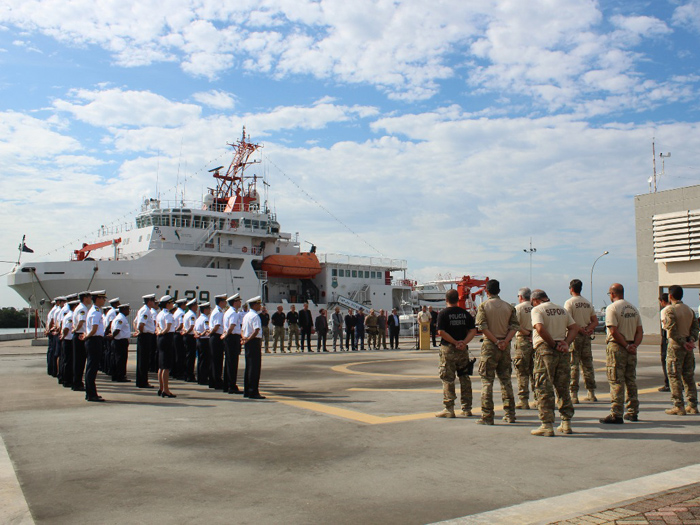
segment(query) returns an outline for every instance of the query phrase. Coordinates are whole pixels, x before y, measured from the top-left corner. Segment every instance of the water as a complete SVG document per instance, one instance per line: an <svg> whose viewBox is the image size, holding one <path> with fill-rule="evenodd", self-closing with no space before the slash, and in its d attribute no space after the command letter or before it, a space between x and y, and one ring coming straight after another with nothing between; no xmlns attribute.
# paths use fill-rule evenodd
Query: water
<svg viewBox="0 0 700 525"><path fill-rule="evenodd" d="M0 335L5 334L6 334L29 333L34 334L34 328L26 329L28 328L0 328ZM43 336L43 330L40 330L39 336Z"/></svg>

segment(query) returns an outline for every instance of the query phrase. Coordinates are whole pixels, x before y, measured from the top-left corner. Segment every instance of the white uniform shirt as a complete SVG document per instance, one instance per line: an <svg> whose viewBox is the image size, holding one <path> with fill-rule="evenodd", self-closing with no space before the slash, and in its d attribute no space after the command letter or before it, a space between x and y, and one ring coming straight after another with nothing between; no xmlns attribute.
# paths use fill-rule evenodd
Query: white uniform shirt
<svg viewBox="0 0 700 525"><path fill-rule="evenodd" d="M127 318L123 313L119 312L116 316L111 323L111 333L114 334L118 329L119 333L113 337L117 340L127 339L130 337L130 333L129 322Z"/></svg>
<svg viewBox="0 0 700 525"><path fill-rule="evenodd" d="M185 313L183 309L179 307L178 307L174 314L172 315L173 317L173 331L179 331L182 327L183 318Z"/></svg>
<svg viewBox="0 0 700 525"><path fill-rule="evenodd" d="M85 322L79 330L78 326L81 321L86 321L87 317L88 309L86 305L82 303L78 304L73 312L73 325L74 333L82 334L86 332L86 327Z"/></svg>
<svg viewBox="0 0 700 525"><path fill-rule="evenodd" d="M136 317L137 321L137 326L143 323L144 325L144 332L146 333L155 334L155 319L152 314L152 310L145 304L138 312Z"/></svg>
<svg viewBox="0 0 700 525"><path fill-rule="evenodd" d="M175 325L173 316L167 309L163 309L158 315L156 320L161 334L170 333L174 332L174 325ZM170 328L166 331L168 324L170 324Z"/></svg>
<svg viewBox="0 0 700 525"><path fill-rule="evenodd" d="M194 329L197 333L202 334L210 328L209 321L209 317L201 312L195 323L195 327ZM201 335L200 338L203 339L208 339L210 335Z"/></svg>
<svg viewBox="0 0 700 525"><path fill-rule="evenodd" d="M240 333L240 325L238 317L238 313L235 308L231 307L227 309L223 316L223 332L227 332L233 323L234 326L231 333ZM238 328L238 332L236 332L236 328Z"/></svg>
<svg viewBox="0 0 700 525"><path fill-rule="evenodd" d="M103 318L102 309L94 305L93 305L88 313L86 323L86 333L88 333L92 330L93 326L97 326L97 329L93 335L93 337L104 336L105 330L104 320Z"/></svg>
<svg viewBox="0 0 700 525"><path fill-rule="evenodd" d="M252 309L244 316L242 324L242 335L245 339L251 337L255 330L259 328L256 338L262 338L262 329L261 320L258 313Z"/></svg>
<svg viewBox="0 0 700 525"><path fill-rule="evenodd" d="M218 329L214 332L219 335L223 334L224 329L223 328L223 317L224 315L222 310L217 304L212 310L209 320L210 327L213 328L218 325Z"/></svg>
<svg viewBox="0 0 700 525"><path fill-rule="evenodd" d="M666 312L670 305L671 304L669 304L660 311L660 315L661 323L663 329L666 330L667 327L665 322L666 318Z"/></svg>
<svg viewBox="0 0 700 525"><path fill-rule="evenodd" d="M46 329L48 330L53 327L52 326L52 322L54 324L56 323L56 319L55 315L59 309L58 306L54 305L48 313L47 315L46 322Z"/></svg>
<svg viewBox="0 0 700 525"><path fill-rule="evenodd" d="M105 327L109 327L111 332L111 325L112 321L116 318L118 311L116 308L111 308L108 312L104 314L104 323Z"/></svg>
<svg viewBox="0 0 700 525"><path fill-rule="evenodd" d="M60 324L61 326L61 333L63 333L63 330L67 328L68 332L64 338L64 340L73 340L73 312L69 310L64 316Z"/></svg>
<svg viewBox="0 0 700 525"><path fill-rule="evenodd" d="M196 320L196 315L194 311L189 310L183 315L182 326L183 330L185 333L189 331L190 328L194 327Z"/></svg>

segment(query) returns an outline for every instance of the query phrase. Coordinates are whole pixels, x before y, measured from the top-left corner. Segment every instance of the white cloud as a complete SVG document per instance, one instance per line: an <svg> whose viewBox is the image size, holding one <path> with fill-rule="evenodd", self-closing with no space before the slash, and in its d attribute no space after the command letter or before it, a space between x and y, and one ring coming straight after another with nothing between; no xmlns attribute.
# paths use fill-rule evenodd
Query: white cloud
<svg viewBox="0 0 700 525"><path fill-rule="evenodd" d="M70 113L77 119L98 127L109 126L178 126L189 120L198 117L201 111L200 107L192 104L174 103L162 96L150 92L115 89L95 90L78 89L71 93L73 101L58 99L54 101L53 105L57 110Z"/></svg>
<svg viewBox="0 0 700 525"><path fill-rule="evenodd" d="M700 0L691 0L675 9L672 18L673 23L678 25L687 27L697 32L700 32Z"/></svg>
<svg viewBox="0 0 700 525"><path fill-rule="evenodd" d="M218 90L212 90L207 92L200 92L193 94L193 98L198 102L209 107L222 110L235 108L236 100L234 95Z"/></svg>

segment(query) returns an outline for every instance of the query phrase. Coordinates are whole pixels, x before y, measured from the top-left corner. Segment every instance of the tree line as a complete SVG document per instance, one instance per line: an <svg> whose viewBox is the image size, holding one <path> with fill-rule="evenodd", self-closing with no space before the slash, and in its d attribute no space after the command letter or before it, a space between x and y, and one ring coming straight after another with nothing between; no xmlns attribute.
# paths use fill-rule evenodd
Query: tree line
<svg viewBox="0 0 700 525"><path fill-rule="evenodd" d="M21 309L19 310L13 307L0 308L0 328L27 328L27 311ZM34 328L34 316L32 315L30 322L30 327Z"/></svg>

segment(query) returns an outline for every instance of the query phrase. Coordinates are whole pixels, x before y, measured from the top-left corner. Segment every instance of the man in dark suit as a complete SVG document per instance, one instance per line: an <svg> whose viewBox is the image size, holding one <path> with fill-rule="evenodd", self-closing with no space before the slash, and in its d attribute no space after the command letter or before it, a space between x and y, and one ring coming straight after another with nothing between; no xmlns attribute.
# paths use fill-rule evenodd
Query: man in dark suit
<svg viewBox="0 0 700 525"><path fill-rule="evenodd" d="M304 352L304 342L307 341L307 347L309 352L313 352L310 341L312 329L314 325L313 317L309 309L308 302L305 302L302 309L299 313L299 325L301 337L301 351Z"/></svg>
<svg viewBox="0 0 700 525"><path fill-rule="evenodd" d="M390 348L393 349L398 349L399 343L399 337L400 329L399 316L396 308L393 308L390 316L388 317L387 322L389 330Z"/></svg>
<svg viewBox="0 0 700 525"><path fill-rule="evenodd" d="M348 313L345 317L346 344L347 351L355 351L357 350L355 338L355 331L356 319L352 308L348 308Z"/></svg>
<svg viewBox="0 0 700 525"><path fill-rule="evenodd" d="M328 329L328 322L325 310L321 309L318 315L315 320L315 328L317 335L317 352L328 352L326 345Z"/></svg>

